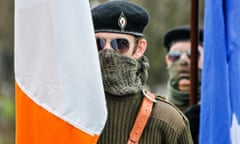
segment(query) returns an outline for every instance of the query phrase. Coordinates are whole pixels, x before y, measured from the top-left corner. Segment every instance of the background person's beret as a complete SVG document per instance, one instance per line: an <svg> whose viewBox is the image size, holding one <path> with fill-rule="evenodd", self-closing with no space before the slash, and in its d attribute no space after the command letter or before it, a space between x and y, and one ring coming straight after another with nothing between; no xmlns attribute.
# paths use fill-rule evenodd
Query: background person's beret
<svg viewBox="0 0 240 144"><path fill-rule="evenodd" d="M176 27L172 29L171 29L165 33L163 42L165 47L167 48L167 50L168 52L170 48L173 43L180 41L190 40L190 26L178 26L180 27ZM203 31L201 28L199 31L199 44L201 45L203 41Z"/></svg>
<svg viewBox="0 0 240 144"><path fill-rule="evenodd" d="M148 24L149 18L148 12L142 7L133 3L128 2L124 1L110 1L101 4L92 9L92 14L95 32L109 32L120 33L129 34L137 36L143 36L143 32L146 25Z"/></svg>

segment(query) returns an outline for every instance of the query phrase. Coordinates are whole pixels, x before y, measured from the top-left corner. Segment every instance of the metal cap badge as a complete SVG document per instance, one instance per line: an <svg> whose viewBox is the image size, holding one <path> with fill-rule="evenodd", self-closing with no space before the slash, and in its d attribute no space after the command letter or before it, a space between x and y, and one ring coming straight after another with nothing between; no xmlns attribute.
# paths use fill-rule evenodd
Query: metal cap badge
<svg viewBox="0 0 240 144"><path fill-rule="evenodd" d="M118 21L118 24L122 32L124 31L127 24L127 19L123 12L121 12L121 16L120 14Z"/></svg>

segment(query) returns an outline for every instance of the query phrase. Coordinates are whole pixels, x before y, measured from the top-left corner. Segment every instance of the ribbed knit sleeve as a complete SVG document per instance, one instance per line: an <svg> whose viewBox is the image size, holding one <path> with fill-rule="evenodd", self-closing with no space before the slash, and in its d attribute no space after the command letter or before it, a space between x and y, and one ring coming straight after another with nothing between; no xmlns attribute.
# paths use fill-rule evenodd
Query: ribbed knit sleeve
<svg viewBox="0 0 240 144"><path fill-rule="evenodd" d="M193 143L192 140L191 134L189 133L190 129L189 125L186 124L186 127L184 127L183 131L180 133L178 141L178 144L186 144Z"/></svg>

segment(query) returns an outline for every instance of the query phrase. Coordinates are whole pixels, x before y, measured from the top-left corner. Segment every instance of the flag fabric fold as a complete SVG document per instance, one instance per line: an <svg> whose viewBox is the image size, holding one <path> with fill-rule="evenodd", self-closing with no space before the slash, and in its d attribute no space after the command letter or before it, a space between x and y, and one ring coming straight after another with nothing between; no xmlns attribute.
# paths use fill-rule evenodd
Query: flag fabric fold
<svg viewBox="0 0 240 144"><path fill-rule="evenodd" d="M99 135L104 127L107 115L105 99L102 82L94 33L90 10L89 1L85 0L36 0L32 1L26 0L15 0L15 70L16 92L16 144L46 144L50 143L52 144L81 143L85 144L96 143Z"/></svg>
<svg viewBox="0 0 240 144"><path fill-rule="evenodd" d="M239 106L240 102L240 26L240 20L237 15L240 13L240 0L210 0L205 2L204 42L204 56L201 91L201 109L200 132L200 144L240 144L240 110Z"/></svg>

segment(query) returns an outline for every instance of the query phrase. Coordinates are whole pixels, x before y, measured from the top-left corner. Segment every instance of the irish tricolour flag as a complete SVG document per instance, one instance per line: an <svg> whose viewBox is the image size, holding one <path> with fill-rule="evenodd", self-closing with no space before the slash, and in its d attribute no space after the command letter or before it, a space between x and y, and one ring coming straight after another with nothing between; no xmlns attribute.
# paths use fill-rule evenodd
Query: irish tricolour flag
<svg viewBox="0 0 240 144"><path fill-rule="evenodd" d="M96 142L105 124L107 115L106 106L95 40L89 4L88 0L15 0L15 70L16 92L16 144L92 144Z"/></svg>

